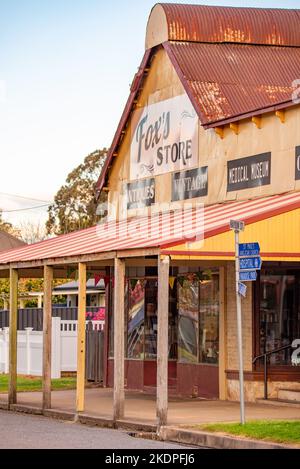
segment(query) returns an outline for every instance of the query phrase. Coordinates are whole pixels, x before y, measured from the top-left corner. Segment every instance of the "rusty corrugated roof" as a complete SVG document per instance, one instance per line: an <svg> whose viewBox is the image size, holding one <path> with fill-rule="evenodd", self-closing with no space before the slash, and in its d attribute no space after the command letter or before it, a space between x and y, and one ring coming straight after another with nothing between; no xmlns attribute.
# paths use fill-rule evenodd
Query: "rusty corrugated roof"
<svg viewBox="0 0 300 469"><path fill-rule="evenodd" d="M269 46L260 46L224 44L183 43L167 42L164 46L177 72L199 115L202 125L209 126L216 124L221 125L224 120L240 117L252 112L265 110L284 103L291 103L293 90L292 82L300 77L300 48Z"/></svg>
<svg viewBox="0 0 300 469"><path fill-rule="evenodd" d="M194 208L186 211L178 210L167 213L127 220L105 223L101 225L68 234L6 252L0 254L0 265L6 265L10 263L37 260L56 259L74 256L117 251L122 250L159 247L163 248L181 244L187 241L191 242L198 238L208 238L229 231L229 219L241 219L249 224L300 208L300 193L296 192L267 197L212 205L204 208L204 212L200 209Z"/></svg>
<svg viewBox="0 0 300 469"><path fill-rule="evenodd" d="M300 10L251 8L242 8L196 5L174 4L166 4L162 3L161 5L165 13L167 21L169 38L170 41L183 41L206 42L229 42L272 45L300 46L300 30L299 26L300 16Z"/></svg>

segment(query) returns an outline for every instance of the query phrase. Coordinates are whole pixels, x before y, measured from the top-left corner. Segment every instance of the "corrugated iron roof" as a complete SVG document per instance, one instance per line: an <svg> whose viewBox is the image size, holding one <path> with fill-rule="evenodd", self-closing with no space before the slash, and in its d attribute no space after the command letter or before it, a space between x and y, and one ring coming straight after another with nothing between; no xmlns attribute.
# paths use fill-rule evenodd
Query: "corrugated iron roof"
<svg viewBox="0 0 300 469"><path fill-rule="evenodd" d="M251 8L242 8L196 5L186 5L182 4L162 3L161 5L165 13L168 27L170 41L178 41L211 42L215 43L222 42L232 42L239 43L293 46L300 46L300 30L299 26L300 16L300 10Z"/></svg>
<svg viewBox="0 0 300 469"><path fill-rule="evenodd" d="M300 48L241 45L233 44L212 44L167 42L164 46L179 76L199 115L201 121L204 126L210 126L216 123L220 125L225 120L243 116L251 112L260 111L285 103L292 103L293 81L300 77Z"/></svg>
<svg viewBox="0 0 300 469"><path fill-rule="evenodd" d="M229 220L233 218L243 220L249 224L278 215L295 209L300 208L300 192L257 199L219 204L205 207L203 220L201 216L201 210L193 209L184 212L180 210L153 216L115 222L110 222L87 229L61 236L35 244L0 254L0 264L8 264L14 262L20 262L53 259L83 255L131 249L158 247L164 248L169 246L193 241L201 235L202 229L206 238L225 232L229 230Z"/></svg>

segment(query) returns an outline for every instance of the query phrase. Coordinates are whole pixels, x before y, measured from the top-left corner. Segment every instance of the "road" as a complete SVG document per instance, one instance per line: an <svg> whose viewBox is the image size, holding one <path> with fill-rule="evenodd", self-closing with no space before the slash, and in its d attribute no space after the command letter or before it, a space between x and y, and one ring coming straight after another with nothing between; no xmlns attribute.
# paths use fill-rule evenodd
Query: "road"
<svg viewBox="0 0 300 469"><path fill-rule="evenodd" d="M70 422L63 422L44 417L0 411L0 449L186 449L186 446L135 438L130 436L124 431L98 428Z"/></svg>

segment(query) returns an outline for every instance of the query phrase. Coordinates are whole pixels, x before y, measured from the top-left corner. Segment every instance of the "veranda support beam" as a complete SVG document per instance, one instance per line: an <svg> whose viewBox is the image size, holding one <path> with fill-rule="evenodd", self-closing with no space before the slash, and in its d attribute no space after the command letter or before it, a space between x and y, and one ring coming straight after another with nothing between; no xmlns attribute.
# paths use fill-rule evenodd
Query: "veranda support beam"
<svg viewBox="0 0 300 469"><path fill-rule="evenodd" d="M49 266L44 266L44 295L43 318L43 381L42 385L43 393L43 400L42 405L43 409L51 409L51 350L52 328L52 290L53 272L53 268Z"/></svg>
<svg viewBox="0 0 300 469"><path fill-rule="evenodd" d="M18 270L10 268L10 301L9 324L9 394L8 398L9 402L9 405L16 404L17 400L17 394L16 390L17 380L17 323L18 301Z"/></svg>
<svg viewBox="0 0 300 469"><path fill-rule="evenodd" d="M76 408L77 412L84 412L85 386L85 346L86 340L85 340L86 308L86 264L82 263L78 263L78 279L79 283L78 298L78 325L77 352L77 381L76 404Z"/></svg>
<svg viewBox="0 0 300 469"><path fill-rule="evenodd" d="M116 258L114 264L114 276L115 280L114 287L114 398L113 409L114 421L124 418L125 395L124 388L124 323L125 319L124 302L125 272L125 260L123 260Z"/></svg>
<svg viewBox="0 0 300 469"><path fill-rule="evenodd" d="M157 423L159 427L167 425L168 409L168 340L168 322L169 300L169 275L170 259L168 256L163 259L159 258L158 261L158 322L157 349Z"/></svg>

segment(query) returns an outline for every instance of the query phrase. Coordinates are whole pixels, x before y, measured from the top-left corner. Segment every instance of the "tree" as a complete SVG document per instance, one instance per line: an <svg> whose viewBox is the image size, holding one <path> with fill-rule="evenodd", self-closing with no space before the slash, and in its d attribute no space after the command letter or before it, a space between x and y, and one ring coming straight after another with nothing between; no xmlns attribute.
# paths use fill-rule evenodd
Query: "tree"
<svg viewBox="0 0 300 469"><path fill-rule="evenodd" d="M96 224L98 220L96 215L97 203L95 199L95 187L103 167L107 154L107 149L97 150L86 157L83 163L74 169L68 176L65 183L59 190L54 199L54 203L48 208L48 220L46 224L47 233L57 235L67 233L92 226ZM100 201L104 202L104 195L102 195Z"/></svg>
<svg viewBox="0 0 300 469"><path fill-rule="evenodd" d="M25 243L30 244L45 240L47 238L47 234L46 227L40 223L33 223L32 221L28 221L26 222L21 222L19 226L21 238Z"/></svg>
<svg viewBox="0 0 300 469"><path fill-rule="evenodd" d="M19 238L20 238L20 230L19 230L16 228L10 223L3 220L3 216L1 208L0 211L0 231L3 231L8 233Z"/></svg>

